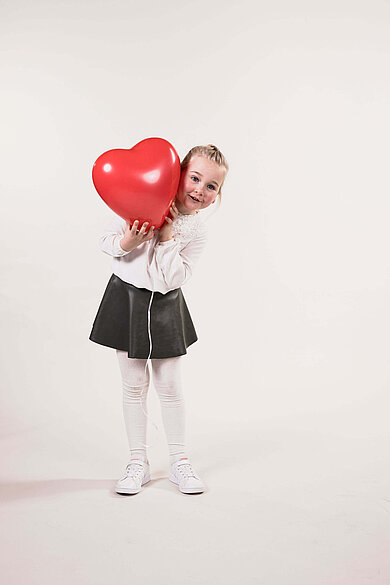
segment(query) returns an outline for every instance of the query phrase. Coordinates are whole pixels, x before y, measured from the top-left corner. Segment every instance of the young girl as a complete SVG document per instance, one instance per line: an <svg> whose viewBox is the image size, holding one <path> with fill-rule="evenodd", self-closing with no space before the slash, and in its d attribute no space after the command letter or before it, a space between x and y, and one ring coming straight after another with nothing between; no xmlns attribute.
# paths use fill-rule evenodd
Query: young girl
<svg viewBox="0 0 390 585"><path fill-rule="evenodd" d="M169 450L170 472L169 479L176 484L183 494L202 493L206 488L190 463L185 444L185 415L180 373L182 356L187 353L186 348L198 340L181 288L191 277L193 269L206 243L207 232L198 212L214 204L223 184L228 168L227 160L215 145L192 147L181 163L181 176L175 200L163 225L156 230L146 222L140 227L137 220L132 225L118 217L100 239L101 250L113 257L113 272L104 294L89 339L95 342L116 349L122 380L124 418L131 456L125 476L116 483L115 491L120 494L136 494L150 479L150 470L146 450L147 413L146 402L150 378L147 360L151 361L154 385L160 399L162 417Z"/></svg>

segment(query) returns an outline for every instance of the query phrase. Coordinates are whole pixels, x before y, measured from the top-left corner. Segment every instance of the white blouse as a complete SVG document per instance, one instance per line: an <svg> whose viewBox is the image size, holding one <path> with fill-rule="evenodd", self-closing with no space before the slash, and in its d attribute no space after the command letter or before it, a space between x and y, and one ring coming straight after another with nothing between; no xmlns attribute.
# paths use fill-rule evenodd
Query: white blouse
<svg viewBox="0 0 390 585"><path fill-rule="evenodd" d="M172 290L179 288L187 282L191 276L194 266L203 250L207 240L207 229L199 214L185 215L179 212L177 219L173 222L172 231L172 239L163 242L159 242L159 230L155 230L152 240L144 242L132 251L126 252L120 247L120 242L126 231L126 221L115 214L112 222L107 228L100 239L100 248L107 254L113 257L112 262L113 273L124 281L137 287L159 292L164 294Z"/></svg>

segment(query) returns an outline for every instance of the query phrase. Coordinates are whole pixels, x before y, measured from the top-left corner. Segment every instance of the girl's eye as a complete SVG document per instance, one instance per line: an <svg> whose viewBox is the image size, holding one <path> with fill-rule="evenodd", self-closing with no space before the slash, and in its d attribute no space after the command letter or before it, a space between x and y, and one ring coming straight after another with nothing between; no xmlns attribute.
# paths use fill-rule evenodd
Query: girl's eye
<svg viewBox="0 0 390 585"><path fill-rule="evenodd" d="M207 186L210 188L212 188L212 190L215 190L215 186L211 184Z"/></svg>
<svg viewBox="0 0 390 585"><path fill-rule="evenodd" d="M198 177L194 176L191 177L191 178L196 180L197 182L199 180Z"/></svg>

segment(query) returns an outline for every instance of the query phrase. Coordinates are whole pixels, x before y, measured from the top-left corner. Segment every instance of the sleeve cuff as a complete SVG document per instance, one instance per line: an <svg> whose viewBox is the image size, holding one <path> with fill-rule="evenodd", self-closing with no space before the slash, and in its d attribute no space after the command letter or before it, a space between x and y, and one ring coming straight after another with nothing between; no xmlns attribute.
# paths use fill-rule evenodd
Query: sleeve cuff
<svg viewBox="0 0 390 585"><path fill-rule="evenodd" d="M115 251L118 256L122 256L130 253L129 251L125 251L121 246L120 244L120 240L123 239L119 236L118 236L115 243Z"/></svg>

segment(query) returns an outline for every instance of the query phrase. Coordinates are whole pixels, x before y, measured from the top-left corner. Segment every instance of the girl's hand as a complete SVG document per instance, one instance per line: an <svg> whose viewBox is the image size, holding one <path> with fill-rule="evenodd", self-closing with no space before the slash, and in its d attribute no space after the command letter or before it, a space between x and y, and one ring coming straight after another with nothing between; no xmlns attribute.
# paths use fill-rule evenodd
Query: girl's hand
<svg viewBox="0 0 390 585"><path fill-rule="evenodd" d="M160 241L166 241L172 239L172 229L173 223L177 218L179 213L175 204L173 202L170 208L170 212L171 218L166 216L164 224L159 228Z"/></svg>
<svg viewBox="0 0 390 585"><path fill-rule="evenodd" d="M137 231L139 220L135 220L132 226L130 228L130 223L126 220L126 226L125 235L119 243L123 250L130 252L141 244L152 239L154 234L154 225L146 232L149 222L144 223L141 228L137 233Z"/></svg>

